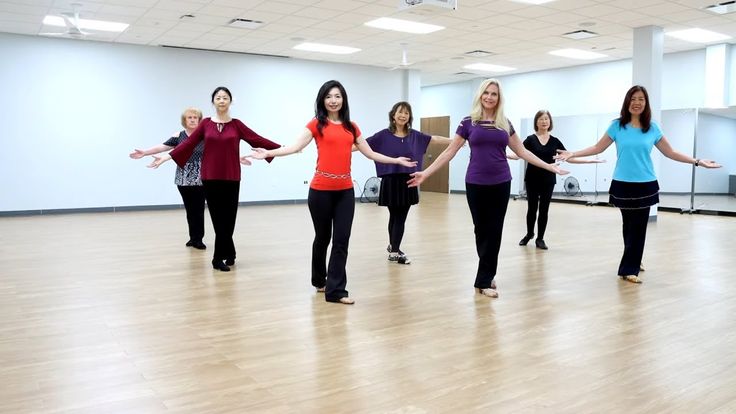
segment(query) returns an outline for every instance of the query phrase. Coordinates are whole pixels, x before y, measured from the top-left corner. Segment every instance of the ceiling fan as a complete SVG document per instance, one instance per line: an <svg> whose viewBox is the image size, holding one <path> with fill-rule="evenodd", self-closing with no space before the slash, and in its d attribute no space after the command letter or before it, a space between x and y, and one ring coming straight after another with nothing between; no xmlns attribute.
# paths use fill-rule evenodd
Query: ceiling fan
<svg viewBox="0 0 736 414"><path fill-rule="evenodd" d="M91 33L83 31L80 27L80 21L78 8L82 4L72 3L72 12L64 12L60 13L60 17L62 18L66 28L66 31L62 32L57 32L39 33L39 35L48 36L57 36L77 38L81 38Z"/></svg>
<svg viewBox="0 0 736 414"><path fill-rule="evenodd" d="M395 66L390 68L389 70L403 69L414 64L414 62L409 62L408 57L407 46L409 45L406 43L401 43L402 51L401 60L399 64Z"/></svg>

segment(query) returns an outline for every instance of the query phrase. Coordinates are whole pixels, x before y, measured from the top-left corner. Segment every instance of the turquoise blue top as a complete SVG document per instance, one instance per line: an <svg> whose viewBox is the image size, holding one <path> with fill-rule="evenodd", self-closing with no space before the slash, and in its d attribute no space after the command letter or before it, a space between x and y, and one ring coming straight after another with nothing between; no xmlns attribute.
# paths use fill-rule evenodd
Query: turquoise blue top
<svg viewBox="0 0 736 414"><path fill-rule="evenodd" d="M652 121L650 125L650 129L644 134L641 128L635 128L630 123L621 129L619 120L614 120L609 127L606 133L615 142L617 151L617 161L613 175L614 180L626 182L648 182L656 180L652 160L650 155L653 147L662 137L662 133L658 125Z"/></svg>

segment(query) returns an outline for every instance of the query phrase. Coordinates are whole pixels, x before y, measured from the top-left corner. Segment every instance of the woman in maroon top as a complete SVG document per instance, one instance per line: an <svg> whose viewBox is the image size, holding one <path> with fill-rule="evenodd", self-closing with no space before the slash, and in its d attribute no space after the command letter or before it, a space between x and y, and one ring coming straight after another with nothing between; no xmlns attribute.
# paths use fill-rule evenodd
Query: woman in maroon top
<svg viewBox="0 0 736 414"><path fill-rule="evenodd" d="M211 118L205 118L187 140L174 148L170 153L171 158L180 166L184 165L191 156L198 144L204 140L204 148L201 169L201 177L209 210L215 233L215 246L212 265L215 270L228 271L235 261L236 253L232 237L234 230L238 205L241 173L240 164L249 164L245 156L240 157L239 152L240 140L245 140L253 147L273 149L281 146L258 135L239 120L230 117L229 110L233 97L227 88L221 86L216 88L212 94L212 100L217 114Z"/></svg>

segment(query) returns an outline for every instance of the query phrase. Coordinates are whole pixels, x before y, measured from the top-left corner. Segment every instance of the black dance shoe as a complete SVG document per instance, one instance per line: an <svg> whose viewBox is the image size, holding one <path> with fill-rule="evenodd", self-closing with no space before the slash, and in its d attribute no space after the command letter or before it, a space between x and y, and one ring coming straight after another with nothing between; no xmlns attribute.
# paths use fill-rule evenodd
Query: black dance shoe
<svg viewBox="0 0 736 414"><path fill-rule="evenodd" d="M519 241L519 246L526 246L530 240L531 240L534 235L532 233L531 235L527 234Z"/></svg>
<svg viewBox="0 0 736 414"><path fill-rule="evenodd" d="M223 262L219 260L213 260L212 263L213 269L219 270L224 272L231 271L230 267Z"/></svg>
<svg viewBox="0 0 736 414"><path fill-rule="evenodd" d="M540 239L536 239L535 243L537 248L545 250L548 250L548 247L544 241L545 240Z"/></svg>

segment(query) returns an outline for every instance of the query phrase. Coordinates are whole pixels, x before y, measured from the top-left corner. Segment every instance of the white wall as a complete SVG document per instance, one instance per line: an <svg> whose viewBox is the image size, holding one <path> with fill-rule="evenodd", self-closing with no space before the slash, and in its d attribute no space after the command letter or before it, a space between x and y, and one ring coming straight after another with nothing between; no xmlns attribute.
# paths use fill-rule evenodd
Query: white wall
<svg viewBox="0 0 736 414"><path fill-rule="evenodd" d="M521 120L531 118L538 109L548 109L556 121L555 133L570 150L581 149L574 144L590 144L602 136L611 120L617 116L624 96L631 85L631 60L622 60L560 69L500 77L505 99L505 109L507 116L513 124L523 126L518 132L522 140L531 132L530 123L527 127ZM704 50L664 55L662 81L662 109L700 107L704 101ZM480 80L423 88L422 116L438 116L450 114L455 117L467 116L474 91L469 85L478 86ZM467 167L467 160L452 161L450 169L450 190L464 190L464 172ZM610 157L608 152L604 156L610 164L598 167L598 188L608 188L604 180L607 168L612 175L615 152ZM520 161L511 161L511 167L514 178L511 192L517 192L520 187ZM596 170L589 166L572 166L573 171L589 180L595 180L589 173ZM441 99L442 94L452 96L452 102L457 102L454 112L449 112L447 106ZM584 115L593 115L590 126L576 125L575 119L586 119ZM575 116L566 127L564 116ZM592 139L587 138L587 130L595 131ZM464 99L465 112L457 113ZM667 126L663 126L667 134Z"/></svg>
<svg viewBox="0 0 736 414"><path fill-rule="evenodd" d="M2 151L0 155L0 174L7 179L0 200L0 211L175 204L182 203L173 183L174 167L172 162L156 170L145 169L148 160L130 160L127 154L134 148L145 148L161 143L174 132L181 130L178 118L186 106L198 106L208 117L212 112L210 93L218 85L226 86L233 92L234 104L230 112L263 136L283 144L292 142L312 117L316 94L323 81L336 78L345 84L350 99L351 116L367 136L387 126L386 114L405 89L401 71L389 71L371 67L223 53L0 34L0 55L7 57L0 61L0 112L3 116ZM271 166L262 161L244 169L240 201L305 199L316 159L316 148L312 143L304 153L274 160ZM360 187L375 172L373 163L357 153L353 159L353 175ZM242 144L241 153L249 152L247 144Z"/></svg>

